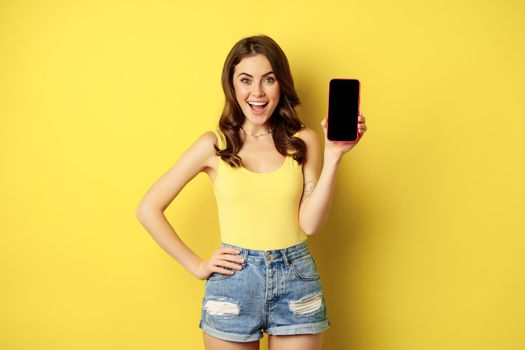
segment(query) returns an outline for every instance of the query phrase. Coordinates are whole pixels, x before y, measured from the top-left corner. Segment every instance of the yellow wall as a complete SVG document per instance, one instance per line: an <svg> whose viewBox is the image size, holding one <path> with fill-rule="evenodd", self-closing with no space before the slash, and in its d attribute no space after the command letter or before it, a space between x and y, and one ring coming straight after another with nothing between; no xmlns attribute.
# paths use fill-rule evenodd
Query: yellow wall
<svg viewBox="0 0 525 350"><path fill-rule="evenodd" d="M322 276L332 325L325 338L326 349L385 350L508 350L525 348L524 134L525 6L522 1L273 1L16 1L0 0L0 349L91 349L203 349L198 323L204 282L194 278L159 247L135 218L135 209L148 187L169 168L196 137L215 125L223 103L219 72L229 48L243 36L264 33L274 38L288 55L302 104L300 113L306 123L321 133L319 122L326 114L328 82L331 77L356 77L362 81L362 108L370 128L362 143L344 159L338 176L337 193L329 223L309 241ZM165 212L183 239L202 257L209 256L219 243L216 209L209 179L200 174Z"/></svg>

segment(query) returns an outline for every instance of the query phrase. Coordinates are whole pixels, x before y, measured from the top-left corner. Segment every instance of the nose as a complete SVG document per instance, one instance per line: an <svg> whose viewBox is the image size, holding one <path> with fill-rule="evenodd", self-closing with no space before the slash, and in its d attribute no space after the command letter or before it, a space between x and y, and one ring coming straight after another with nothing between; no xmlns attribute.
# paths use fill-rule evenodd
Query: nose
<svg viewBox="0 0 525 350"><path fill-rule="evenodd" d="M263 96L264 94L263 88L262 88L261 84L253 84L252 95L257 96Z"/></svg>

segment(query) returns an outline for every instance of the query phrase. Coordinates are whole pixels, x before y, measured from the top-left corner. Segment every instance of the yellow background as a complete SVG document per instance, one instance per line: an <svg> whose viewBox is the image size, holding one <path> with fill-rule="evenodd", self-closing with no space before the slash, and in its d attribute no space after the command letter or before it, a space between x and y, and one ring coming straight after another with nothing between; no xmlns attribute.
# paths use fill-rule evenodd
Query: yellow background
<svg viewBox="0 0 525 350"><path fill-rule="evenodd" d="M508 350L525 348L525 227L524 223L525 77L525 4L521 1L263 1L0 1L0 279L0 349L30 349L203 349L198 323L204 286L160 248L135 218L135 209L148 187L166 171L199 135L215 126L224 101L219 75L226 55L235 42L245 36L264 33L274 38L287 53L302 105L299 111L305 123L321 133L320 121L326 115L328 82L331 77L355 77L362 81L361 105L369 130L361 143L345 157L338 174L337 191L330 219L323 230L309 240L321 273L332 326L325 335L325 349L386 350ZM211 184L205 175L198 175L166 211L168 218L185 242L204 258L219 245L217 214Z"/></svg>

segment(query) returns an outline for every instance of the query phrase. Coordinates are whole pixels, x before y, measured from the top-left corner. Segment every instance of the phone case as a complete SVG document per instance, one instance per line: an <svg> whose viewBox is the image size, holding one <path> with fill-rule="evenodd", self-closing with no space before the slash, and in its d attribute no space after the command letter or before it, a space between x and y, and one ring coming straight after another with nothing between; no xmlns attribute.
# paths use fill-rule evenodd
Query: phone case
<svg viewBox="0 0 525 350"><path fill-rule="evenodd" d="M347 78L331 78L329 82L328 103L329 106L330 90L331 80L355 80L357 81L359 86L358 105L358 117L360 113L360 103L361 87L361 83L359 79L345 77ZM343 141L339 140L332 140L327 137L329 141L344 142L353 143L357 142L358 138L359 138L359 134L360 133L356 132L356 139L354 140ZM329 121L328 110L327 113L327 128L328 130ZM328 136L328 131L327 134Z"/></svg>

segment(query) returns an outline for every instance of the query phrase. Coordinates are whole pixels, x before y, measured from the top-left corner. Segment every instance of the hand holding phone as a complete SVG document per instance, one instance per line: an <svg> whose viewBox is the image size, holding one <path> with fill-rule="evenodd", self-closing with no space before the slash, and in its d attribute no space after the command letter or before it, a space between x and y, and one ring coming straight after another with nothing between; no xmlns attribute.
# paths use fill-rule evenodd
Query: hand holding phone
<svg viewBox="0 0 525 350"><path fill-rule="evenodd" d="M360 98L360 82L356 79L349 79L335 78L330 80L329 87L329 98L327 124L327 139L333 141L356 142L358 138L358 121Z"/></svg>

